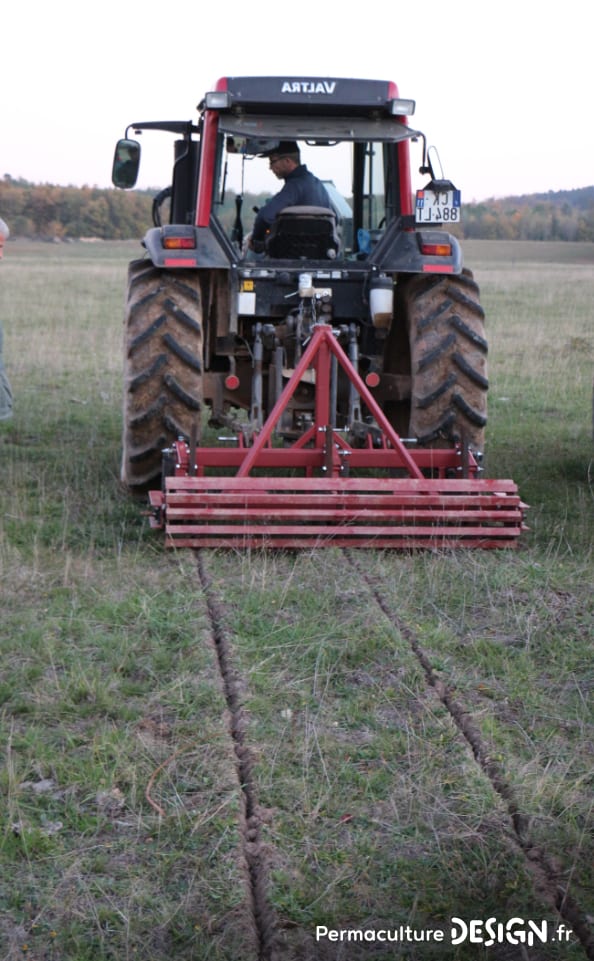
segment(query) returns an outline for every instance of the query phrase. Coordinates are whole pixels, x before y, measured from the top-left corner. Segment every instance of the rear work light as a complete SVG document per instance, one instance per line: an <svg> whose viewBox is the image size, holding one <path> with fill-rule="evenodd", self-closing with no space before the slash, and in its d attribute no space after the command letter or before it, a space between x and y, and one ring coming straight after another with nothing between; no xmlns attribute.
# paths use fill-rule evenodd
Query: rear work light
<svg viewBox="0 0 594 961"><path fill-rule="evenodd" d="M395 98L388 101L388 109L391 114L397 116L412 116L415 111L416 103L414 100L408 99Z"/></svg>
<svg viewBox="0 0 594 961"><path fill-rule="evenodd" d="M421 254L428 256L452 256L452 246L450 242L425 242L421 241L420 246Z"/></svg>
<svg viewBox="0 0 594 961"><path fill-rule="evenodd" d="M190 237L186 236L182 237L172 236L163 237L163 247L168 250L195 249L196 245L195 237Z"/></svg>
<svg viewBox="0 0 594 961"><path fill-rule="evenodd" d="M218 109L222 110L231 108L233 102L231 94L229 91L211 91L205 94L205 105L207 109Z"/></svg>

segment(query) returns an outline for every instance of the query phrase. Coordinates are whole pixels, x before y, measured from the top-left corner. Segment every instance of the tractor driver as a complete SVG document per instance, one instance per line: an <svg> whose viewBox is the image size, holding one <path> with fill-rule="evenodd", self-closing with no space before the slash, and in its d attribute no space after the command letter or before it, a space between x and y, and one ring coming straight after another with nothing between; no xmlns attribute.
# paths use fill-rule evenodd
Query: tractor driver
<svg viewBox="0 0 594 961"><path fill-rule="evenodd" d="M278 179L284 180L284 187L258 211L252 232L248 239L248 248L256 252L264 252L265 237L277 215L286 207L304 205L331 208L330 198L322 182L312 174L300 160L299 146L293 141L280 141L278 146L260 155L269 159L269 166Z"/></svg>

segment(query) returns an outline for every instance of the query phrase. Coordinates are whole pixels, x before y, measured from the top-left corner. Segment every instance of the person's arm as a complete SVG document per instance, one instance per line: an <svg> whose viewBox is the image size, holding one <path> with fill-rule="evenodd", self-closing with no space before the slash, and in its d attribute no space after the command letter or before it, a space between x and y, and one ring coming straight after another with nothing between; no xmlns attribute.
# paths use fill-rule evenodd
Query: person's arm
<svg viewBox="0 0 594 961"><path fill-rule="evenodd" d="M263 242L267 231L275 220L279 212L289 206L295 205L298 201L298 194L297 185L287 180L282 189L261 208L256 217L252 233L252 241Z"/></svg>

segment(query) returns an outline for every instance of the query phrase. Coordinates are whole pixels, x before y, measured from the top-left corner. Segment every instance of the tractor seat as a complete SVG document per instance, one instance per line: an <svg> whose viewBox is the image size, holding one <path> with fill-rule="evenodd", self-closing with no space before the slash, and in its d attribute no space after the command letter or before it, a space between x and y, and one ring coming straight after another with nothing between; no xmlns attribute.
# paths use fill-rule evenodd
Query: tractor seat
<svg viewBox="0 0 594 961"><path fill-rule="evenodd" d="M339 242L335 212L330 208L314 206L292 206L284 209L277 215L266 241L266 254L272 258L289 259L335 259L339 248Z"/></svg>

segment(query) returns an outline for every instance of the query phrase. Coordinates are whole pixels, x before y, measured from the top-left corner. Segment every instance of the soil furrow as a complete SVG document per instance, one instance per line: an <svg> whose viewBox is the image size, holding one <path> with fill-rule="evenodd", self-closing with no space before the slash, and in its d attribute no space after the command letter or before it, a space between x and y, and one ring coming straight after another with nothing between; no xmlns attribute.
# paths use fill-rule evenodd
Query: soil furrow
<svg viewBox="0 0 594 961"><path fill-rule="evenodd" d="M435 692L470 747L476 761L505 805L513 828L513 835L524 856L537 893L547 903L558 912L560 918L570 926L589 960L594 961L594 936L585 912L560 882L560 871L554 860L542 845L536 845L530 835L528 817L520 809L511 786L500 763L492 757L472 716L455 694L455 690L444 682L435 670L415 631L397 614L393 611L381 591L350 553L349 561L367 585L383 614L407 642L423 670L427 683Z"/></svg>
<svg viewBox="0 0 594 961"><path fill-rule="evenodd" d="M253 756L247 741L248 723L244 706L245 681L235 667L231 642L225 626L224 610L213 587L202 553L196 552L198 574L205 597L215 649L230 720L230 732L236 757L238 778L244 802L243 821L241 828L247 877L248 895L251 905L257 950L258 961L274 961L278 958L277 925L275 914L268 895L269 885L266 855L261 837L261 818L259 812L258 792L253 771Z"/></svg>

